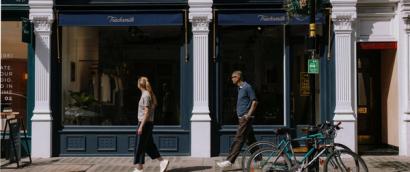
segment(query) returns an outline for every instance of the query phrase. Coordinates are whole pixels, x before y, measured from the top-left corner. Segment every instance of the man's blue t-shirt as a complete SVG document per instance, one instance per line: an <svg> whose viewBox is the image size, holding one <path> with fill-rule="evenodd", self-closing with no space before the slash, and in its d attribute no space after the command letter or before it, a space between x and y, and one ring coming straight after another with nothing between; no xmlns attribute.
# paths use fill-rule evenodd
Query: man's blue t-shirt
<svg viewBox="0 0 410 172"><path fill-rule="evenodd" d="M238 91L237 106L237 113L238 117L241 117L245 115L249 110L251 106L253 100L256 100L256 98L254 90L253 91L251 84L250 86L247 82L243 82L243 84L242 85L238 87Z"/></svg>

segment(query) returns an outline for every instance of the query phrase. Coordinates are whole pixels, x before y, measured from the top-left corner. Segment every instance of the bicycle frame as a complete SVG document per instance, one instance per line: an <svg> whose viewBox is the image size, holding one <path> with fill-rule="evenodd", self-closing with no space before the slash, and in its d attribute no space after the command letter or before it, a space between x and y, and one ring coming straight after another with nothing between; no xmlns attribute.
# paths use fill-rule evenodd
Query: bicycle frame
<svg viewBox="0 0 410 172"><path fill-rule="evenodd" d="M275 155L275 152L272 152L268 157L268 161L272 156L276 156L278 157L274 160L274 164L278 159L280 157L276 155L281 155L283 152L287 157L287 158L291 159L299 165L304 164L301 169L305 169L318 159L327 149L324 149L313 158L313 159L306 163L304 163L307 159L309 157L317 150L317 144L318 144L323 141L324 142L326 138L324 137L322 133L316 133L318 134L307 135L309 136L304 136L294 139L288 139L291 137L287 133L286 138L281 140L277 147L279 151ZM310 139L315 139L315 146L314 146L306 153L304 155L301 161L298 161L293 150L293 146L291 144L292 141L301 141L308 140ZM261 163L261 165L265 166L267 161ZM326 145L327 148L330 145ZM295 166L297 164L295 164L291 166Z"/></svg>

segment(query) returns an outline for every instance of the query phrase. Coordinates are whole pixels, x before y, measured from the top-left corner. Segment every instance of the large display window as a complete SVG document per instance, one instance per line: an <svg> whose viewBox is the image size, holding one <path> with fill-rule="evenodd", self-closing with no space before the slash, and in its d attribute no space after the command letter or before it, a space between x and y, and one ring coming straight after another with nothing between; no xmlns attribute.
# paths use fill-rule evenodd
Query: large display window
<svg viewBox="0 0 410 172"><path fill-rule="evenodd" d="M164 125L178 125L180 121L180 61L183 60L181 48L184 40L184 30L182 26L130 26L102 27L80 26L62 26L62 100L64 125L136 125L138 102L141 93L137 87L137 79L141 76L147 76L151 83L158 102L154 117L154 123Z"/></svg>
<svg viewBox="0 0 410 172"><path fill-rule="evenodd" d="M245 81L251 84L255 91L259 103L256 110L254 124L261 125L284 125L283 99L284 93L283 86L284 82L283 77L283 31L284 27L280 25L274 25L272 26L222 26L218 27L218 37L219 57L221 61L219 76L220 78L219 84L220 90L219 96L221 111L222 124L227 125L237 124L236 104L237 96L237 87L232 84L231 77L232 72L236 70L243 71Z"/></svg>
<svg viewBox="0 0 410 172"><path fill-rule="evenodd" d="M2 21L1 24L1 112L7 112L2 114L2 118L6 115L11 114L23 117L23 120L26 127L27 109L27 82L28 76L27 69L28 51L27 44L22 42L22 25L21 21ZM2 121L1 130L3 130L4 120ZM13 113L6 113L11 112Z"/></svg>

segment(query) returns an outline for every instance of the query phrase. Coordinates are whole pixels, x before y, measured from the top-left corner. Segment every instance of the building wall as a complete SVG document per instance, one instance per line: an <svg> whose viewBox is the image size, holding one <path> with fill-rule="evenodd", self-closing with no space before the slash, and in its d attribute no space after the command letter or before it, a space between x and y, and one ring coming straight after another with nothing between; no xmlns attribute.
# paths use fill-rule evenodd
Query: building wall
<svg viewBox="0 0 410 172"><path fill-rule="evenodd" d="M398 85L397 78L398 80L397 71L397 65L396 50L389 50L385 51L382 51L381 56L381 68L380 72L381 80L381 111L382 121L381 119L382 127L382 143L391 145L398 146L398 128L399 124L398 123L399 111L398 107L399 101L398 97L399 93L398 90Z"/></svg>

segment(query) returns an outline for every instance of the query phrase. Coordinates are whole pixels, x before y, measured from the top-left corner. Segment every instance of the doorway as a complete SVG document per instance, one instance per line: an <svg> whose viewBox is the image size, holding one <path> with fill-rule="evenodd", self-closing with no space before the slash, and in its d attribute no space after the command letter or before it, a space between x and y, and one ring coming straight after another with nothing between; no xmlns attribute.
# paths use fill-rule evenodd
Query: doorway
<svg viewBox="0 0 410 172"><path fill-rule="evenodd" d="M357 106L358 134L359 154L377 155L396 154L398 153L398 139L397 135L398 131L398 90L395 54L396 52L395 43L358 43L357 60Z"/></svg>
<svg viewBox="0 0 410 172"><path fill-rule="evenodd" d="M381 118L380 85L380 50L359 50L358 56L357 63L358 104L358 140L359 144L363 145L380 144L380 122Z"/></svg>

